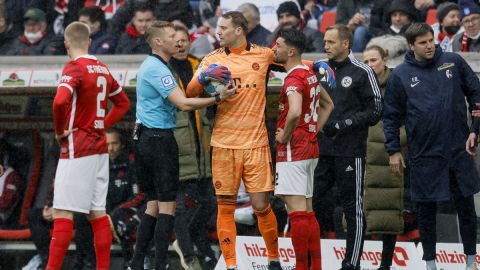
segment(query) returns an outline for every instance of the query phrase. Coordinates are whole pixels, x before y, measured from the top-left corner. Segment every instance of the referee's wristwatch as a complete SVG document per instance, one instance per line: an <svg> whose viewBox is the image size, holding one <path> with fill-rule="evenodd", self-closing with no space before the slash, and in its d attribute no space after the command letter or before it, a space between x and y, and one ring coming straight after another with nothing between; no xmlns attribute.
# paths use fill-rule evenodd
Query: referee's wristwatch
<svg viewBox="0 0 480 270"><path fill-rule="evenodd" d="M219 104L223 101L222 100L219 93L218 93L214 95L215 99L215 104Z"/></svg>

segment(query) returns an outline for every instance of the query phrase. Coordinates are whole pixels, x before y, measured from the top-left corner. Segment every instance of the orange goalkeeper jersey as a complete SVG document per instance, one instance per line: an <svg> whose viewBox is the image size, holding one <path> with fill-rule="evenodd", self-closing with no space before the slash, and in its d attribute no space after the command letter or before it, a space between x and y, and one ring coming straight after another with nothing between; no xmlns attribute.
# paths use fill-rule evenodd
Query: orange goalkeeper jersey
<svg viewBox="0 0 480 270"><path fill-rule="evenodd" d="M269 48L263 47L253 44L247 43L243 50L237 50L225 48L220 48L205 56L197 71L197 75L211 64L216 64L228 67L232 75L232 79L237 87L237 94L232 98L226 100L217 106L215 121L211 142L211 146L234 149L248 149L260 147L268 145L268 139L265 121L266 91L266 86L267 74L269 67L273 62L274 52Z"/></svg>

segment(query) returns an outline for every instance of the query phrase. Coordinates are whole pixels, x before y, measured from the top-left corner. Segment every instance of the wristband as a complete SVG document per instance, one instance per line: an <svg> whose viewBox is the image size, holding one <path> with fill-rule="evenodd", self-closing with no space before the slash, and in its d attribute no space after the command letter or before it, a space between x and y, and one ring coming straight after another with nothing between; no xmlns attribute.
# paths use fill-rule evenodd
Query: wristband
<svg viewBox="0 0 480 270"><path fill-rule="evenodd" d="M222 100L220 96L220 94L217 94L213 97L215 97L215 104L219 104L223 101Z"/></svg>

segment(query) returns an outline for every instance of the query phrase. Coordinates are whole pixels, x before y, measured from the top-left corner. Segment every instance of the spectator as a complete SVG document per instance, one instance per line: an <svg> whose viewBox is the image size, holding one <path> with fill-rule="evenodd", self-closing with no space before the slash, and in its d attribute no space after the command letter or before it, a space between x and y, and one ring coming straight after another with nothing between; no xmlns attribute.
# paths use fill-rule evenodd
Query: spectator
<svg viewBox="0 0 480 270"><path fill-rule="evenodd" d="M211 248L207 230L207 223L216 209L211 175L210 154L210 148L206 143L210 141L211 133L210 119L213 120L213 112L209 120L208 116L209 108L188 112L177 112L177 123L185 123L176 128L174 134L179 146L179 156L180 170L180 182L176 200L177 204L175 216L175 231L177 239L172 245L179 255L181 263L184 269L201 270L200 262L207 269L214 269L216 262L215 254ZM175 25L176 37L180 44L179 53L175 54L170 61L170 65L179 77L179 83L184 92L200 62L197 58L189 55L190 44L188 29L183 26ZM194 252L194 243L199 253L200 263Z"/></svg>
<svg viewBox="0 0 480 270"><path fill-rule="evenodd" d="M18 36L9 18L9 16L7 8L4 4L0 4L0 55L3 55L7 53L10 49L17 36Z"/></svg>
<svg viewBox="0 0 480 270"><path fill-rule="evenodd" d="M306 22L307 26L313 29L318 29L322 16L324 12L336 7L337 0L325 0L321 1L313 0L301 0L297 2L299 2L302 9L302 16Z"/></svg>
<svg viewBox="0 0 480 270"><path fill-rule="evenodd" d="M15 41L10 49L7 53L9 55L57 55L66 53L63 43L63 39L61 36L57 36L52 33L49 33L46 18L46 14L42 10L35 8L31 8L24 14L24 34L17 39Z"/></svg>
<svg viewBox="0 0 480 270"><path fill-rule="evenodd" d="M23 195L24 184L21 178L15 170L8 164L9 155L15 154L11 151L11 146L6 140L2 139L0 142L0 157L4 158L0 162L2 165L4 172L0 177L0 228L6 229L14 227L18 222L18 217L14 214L18 204L22 202Z"/></svg>
<svg viewBox="0 0 480 270"><path fill-rule="evenodd" d="M362 1L338 0L336 22L338 24L345 24L353 31L353 37L352 52L363 52L366 45L372 36L382 35L384 33L380 32L384 27L383 23L386 22L387 15L384 13L387 9L391 2L390 0L364 0Z"/></svg>
<svg viewBox="0 0 480 270"><path fill-rule="evenodd" d="M121 245L125 269L133 254L133 247L135 242L136 230L139 224L138 210L144 206L144 195L140 193L136 183L136 180L133 161L126 149L125 139L120 130L113 128L106 131L106 136L109 159L109 184L106 205L106 211L111 217L116 235Z"/></svg>
<svg viewBox="0 0 480 270"><path fill-rule="evenodd" d="M148 54L152 51L149 46L144 37L146 29L150 26L154 19L153 12L148 5L139 3L135 6L134 15L132 19L130 24L127 25L126 29L119 39L118 43L115 54Z"/></svg>
<svg viewBox="0 0 480 270"><path fill-rule="evenodd" d="M403 201L404 187L403 175L400 176L391 174L389 167L389 160L384 145L385 140L383 132L383 121L381 120L374 126L370 127L367 140L366 170L365 173L365 196L364 200L367 224L367 233L374 234L381 234L383 243L382 256L379 270L390 270L397 235L404 231L404 224L402 212L404 208ZM385 89L392 70L386 66L388 57L388 53L381 47L374 45L366 48L363 54L363 59L364 63L370 66L377 76L379 83L380 91L383 97ZM406 147L406 139L405 130L403 127L400 132L401 136L401 145ZM391 200L389 204L383 203L387 200Z"/></svg>
<svg viewBox="0 0 480 270"><path fill-rule="evenodd" d="M256 44L263 46L268 46L267 38L271 35L271 32L260 24L260 13L256 5L249 3L244 3L237 8L237 11L241 11L244 16L247 19L248 25L247 41Z"/></svg>
<svg viewBox="0 0 480 270"><path fill-rule="evenodd" d="M122 33L129 21L131 21L135 13L137 3L143 3L148 5L152 11L154 16L157 20L170 21L179 20L189 28L192 28L193 12L189 2L189 0L127 0L124 6L118 9L114 15L111 22L111 33L115 35L118 33Z"/></svg>
<svg viewBox="0 0 480 270"><path fill-rule="evenodd" d="M305 21L301 19L300 12L299 8L295 2L291 1L281 3L277 10L277 16L279 25L268 39L269 46L273 47L275 42L279 35L280 30L288 29L292 28L303 32L307 38L305 52L324 52L323 43L323 34L316 29L309 28L305 25Z"/></svg>
<svg viewBox="0 0 480 270"><path fill-rule="evenodd" d="M460 0L459 2L461 22L465 30L465 31L458 34L454 36L452 47L454 52L480 52L480 5L471 0Z"/></svg>
<svg viewBox="0 0 480 270"><path fill-rule="evenodd" d="M386 34L396 35L398 34L402 34L402 30L405 31L404 27L410 24L410 23L418 21L418 15L416 10L410 0L393 0L388 10L387 14L389 26L386 30Z"/></svg>
<svg viewBox="0 0 480 270"><path fill-rule="evenodd" d="M336 24L328 28L325 34L325 49L329 59L328 64L334 71L337 82L335 90L329 92L335 105L334 109L323 129L324 135L319 136L319 143L322 147L322 153L315 171L314 191L312 196L319 198L323 198L333 184L337 184L339 199L344 210L347 227L347 233L346 237L347 245L346 255L342 263L342 270L355 270L360 268L360 258L362 254L365 228L365 222L363 208L363 188L364 168L366 156L366 144L369 126L375 125L380 120L382 108L381 96L376 78L371 68L355 59L351 53L352 34L348 26ZM314 212L323 211L314 206Z"/></svg>
<svg viewBox="0 0 480 270"><path fill-rule="evenodd" d="M107 0L100 1L96 0L85 0L84 7L98 6L104 11L106 20L110 20L119 8L124 5L126 1L124 0L113 0L115 1Z"/></svg>
<svg viewBox="0 0 480 270"><path fill-rule="evenodd" d="M446 2L438 6L437 10L436 15L438 22L433 25L435 44L439 44L443 51L449 52L453 51L453 36L461 31L460 11L459 7L456 3Z"/></svg>
<svg viewBox="0 0 480 270"><path fill-rule="evenodd" d="M462 57L455 53L443 52L440 47L435 47L433 39L433 29L426 23L414 23L406 31L405 35L411 50L406 53L404 62L395 68L391 75L385 92L384 129L386 140L385 147L390 156L389 164L392 172L398 175L405 166L400 145L399 128L404 122L407 133L408 154L412 200L416 202L420 235L424 252L423 256L428 270L436 270L436 222L437 202L453 199L458 215L460 233L468 270L476 269L476 235L477 221L473 196L480 190L480 179L474 161L467 151L472 151L470 144L477 140L475 133L471 133L467 124L467 113L466 100L470 106L470 111L480 100L480 80Z"/></svg>
<svg viewBox="0 0 480 270"><path fill-rule="evenodd" d="M78 20L78 15L79 11L84 5L84 0L58 0L54 1L50 0L31 0L30 3L29 8L36 8L40 9L46 13L47 24L49 25L48 31L57 35L63 35L65 27L69 25L70 23Z"/></svg>
<svg viewBox="0 0 480 270"><path fill-rule="evenodd" d="M96 6L82 8L79 12L79 21L87 24L90 28L90 32L91 44L89 48L89 54L95 55L108 54L112 54L115 52L116 44L116 38L108 33L106 31L106 23L105 14L102 9Z"/></svg>
<svg viewBox="0 0 480 270"><path fill-rule="evenodd" d="M5 6L6 6L8 14L8 17L13 27L13 31L16 33L22 33L24 29L23 28L23 16L25 12L29 7L30 3L33 0L3 0Z"/></svg>

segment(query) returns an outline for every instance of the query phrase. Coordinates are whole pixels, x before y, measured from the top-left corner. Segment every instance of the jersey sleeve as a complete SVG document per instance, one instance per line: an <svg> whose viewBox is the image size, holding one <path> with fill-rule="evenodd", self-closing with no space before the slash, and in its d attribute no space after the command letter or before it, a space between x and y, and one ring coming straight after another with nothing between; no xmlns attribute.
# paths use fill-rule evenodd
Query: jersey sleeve
<svg viewBox="0 0 480 270"><path fill-rule="evenodd" d="M112 97L118 94L122 91L122 88L113 76L112 77L112 84L109 95L107 96Z"/></svg>
<svg viewBox="0 0 480 270"><path fill-rule="evenodd" d="M79 89L82 81L84 77L84 72L79 64L75 62L68 62L64 67L62 75L58 89L62 88L66 88L67 89L73 94L74 90Z"/></svg>
<svg viewBox="0 0 480 270"><path fill-rule="evenodd" d="M304 86L303 80L295 76L287 76L285 79L284 86L284 90L287 96L295 92L297 92L302 95L305 87Z"/></svg>
<svg viewBox="0 0 480 270"><path fill-rule="evenodd" d="M163 98L167 98L173 90L174 89L178 86L176 81L175 78L172 73L169 69L165 67L162 67L157 70L151 70L152 74L148 77L153 81L150 81L151 84L155 89Z"/></svg>

